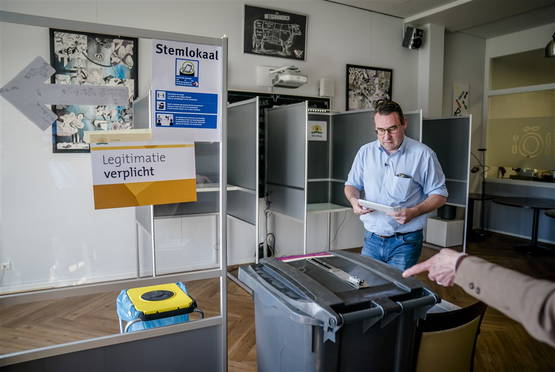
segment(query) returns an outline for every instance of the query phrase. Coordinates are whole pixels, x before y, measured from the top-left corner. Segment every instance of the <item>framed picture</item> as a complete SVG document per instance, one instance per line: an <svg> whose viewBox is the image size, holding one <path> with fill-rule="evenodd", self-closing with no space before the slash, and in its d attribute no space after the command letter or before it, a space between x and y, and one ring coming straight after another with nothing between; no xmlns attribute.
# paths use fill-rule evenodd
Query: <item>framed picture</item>
<svg viewBox="0 0 555 372"><path fill-rule="evenodd" d="M346 110L374 109L376 100L384 99L392 99L392 69L379 68L354 65L346 65Z"/></svg>
<svg viewBox="0 0 555 372"><path fill-rule="evenodd" d="M133 127L132 104L137 95L138 89L138 39L111 35L95 34L54 29L50 29L50 44L51 64L56 71L52 78L52 83L61 84L95 85L108 86L123 86L128 88L129 94L129 105L125 106L63 105L52 105L52 110L59 117L52 126L53 144L53 151L57 153L70 152L90 152L89 145L83 142L84 131L96 130L129 129Z"/></svg>
<svg viewBox="0 0 555 372"><path fill-rule="evenodd" d="M305 60L306 26L307 20L306 16L287 12L245 5L244 24L244 53L272 56L292 59L297 60Z"/></svg>

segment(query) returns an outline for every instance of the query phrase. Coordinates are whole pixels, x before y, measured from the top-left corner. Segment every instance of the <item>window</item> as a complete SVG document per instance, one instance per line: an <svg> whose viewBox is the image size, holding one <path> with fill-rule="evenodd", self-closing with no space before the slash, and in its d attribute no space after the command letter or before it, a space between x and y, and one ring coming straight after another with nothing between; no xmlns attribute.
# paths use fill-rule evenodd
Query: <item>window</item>
<svg viewBox="0 0 555 372"><path fill-rule="evenodd" d="M545 58L542 49L490 59L490 81L491 87L488 94L488 110L487 161L490 170L488 175L509 178L553 182L553 170L555 170L555 58Z"/></svg>

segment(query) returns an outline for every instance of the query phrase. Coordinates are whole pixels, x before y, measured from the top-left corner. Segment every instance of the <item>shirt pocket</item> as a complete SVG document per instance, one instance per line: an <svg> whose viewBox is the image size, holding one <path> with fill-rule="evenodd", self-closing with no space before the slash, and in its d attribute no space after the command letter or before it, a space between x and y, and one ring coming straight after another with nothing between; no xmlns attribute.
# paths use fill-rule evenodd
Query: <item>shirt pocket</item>
<svg viewBox="0 0 555 372"><path fill-rule="evenodd" d="M404 202L413 194L416 189L417 185L411 177L404 177L394 176L391 187L391 195L392 199L400 203Z"/></svg>

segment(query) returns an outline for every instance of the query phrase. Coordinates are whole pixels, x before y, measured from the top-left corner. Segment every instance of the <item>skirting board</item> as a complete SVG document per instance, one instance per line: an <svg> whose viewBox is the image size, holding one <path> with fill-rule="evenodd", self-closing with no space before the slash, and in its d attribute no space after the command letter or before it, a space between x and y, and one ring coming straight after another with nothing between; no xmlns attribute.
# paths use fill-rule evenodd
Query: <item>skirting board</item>
<svg viewBox="0 0 555 372"><path fill-rule="evenodd" d="M512 233L504 231L492 229L484 229L491 232L499 233L499 234L511 236L520 238L524 239L529 240L532 238L530 236L517 234ZM555 245L555 241L543 239L539 239L538 237L538 242L544 243L551 244Z"/></svg>

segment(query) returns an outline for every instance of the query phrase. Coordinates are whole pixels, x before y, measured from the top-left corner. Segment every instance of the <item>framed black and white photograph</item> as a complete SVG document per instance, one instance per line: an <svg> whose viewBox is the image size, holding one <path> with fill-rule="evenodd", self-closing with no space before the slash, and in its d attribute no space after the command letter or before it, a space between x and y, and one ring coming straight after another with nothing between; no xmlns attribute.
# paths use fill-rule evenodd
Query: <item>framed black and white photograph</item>
<svg viewBox="0 0 555 372"><path fill-rule="evenodd" d="M297 60L305 60L306 32L307 16L283 11L245 5L244 24L244 53L272 56L292 59Z"/></svg>
<svg viewBox="0 0 555 372"><path fill-rule="evenodd" d="M52 105L52 110L59 117L52 126L53 144L53 151L57 153L70 152L90 152L89 145L84 142L84 132L94 130L132 129L133 125L132 102L136 98L138 90L138 39L134 38L71 31L54 29L50 29L50 43L51 65L56 71L52 78L52 83L74 85L117 86L127 87L129 94L129 105L125 106L93 105Z"/></svg>
<svg viewBox="0 0 555 372"><path fill-rule="evenodd" d="M376 101L383 99L392 99L392 69L379 68L354 65L346 65L346 110L374 109Z"/></svg>

